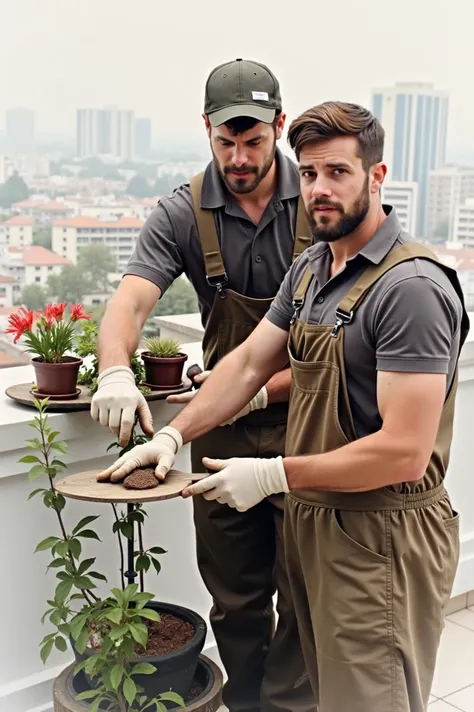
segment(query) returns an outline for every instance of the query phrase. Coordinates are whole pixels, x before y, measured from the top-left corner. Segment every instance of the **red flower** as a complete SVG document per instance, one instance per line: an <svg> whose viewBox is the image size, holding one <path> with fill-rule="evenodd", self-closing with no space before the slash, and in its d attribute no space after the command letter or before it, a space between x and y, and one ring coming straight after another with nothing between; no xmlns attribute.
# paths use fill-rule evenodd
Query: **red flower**
<svg viewBox="0 0 474 712"><path fill-rule="evenodd" d="M91 315L85 313L82 304L73 304L71 307L71 321L75 321L85 319L91 319Z"/></svg>
<svg viewBox="0 0 474 712"><path fill-rule="evenodd" d="M29 310L22 306L18 312L9 316L8 322L8 326L4 333L15 334L14 342L15 344L25 332L32 329L34 318L34 314L33 310Z"/></svg>
<svg viewBox="0 0 474 712"><path fill-rule="evenodd" d="M46 320L50 325L53 320L58 321L62 321L66 308L66 302L63 302L55 304L47 304L44 314Z"/></svg>

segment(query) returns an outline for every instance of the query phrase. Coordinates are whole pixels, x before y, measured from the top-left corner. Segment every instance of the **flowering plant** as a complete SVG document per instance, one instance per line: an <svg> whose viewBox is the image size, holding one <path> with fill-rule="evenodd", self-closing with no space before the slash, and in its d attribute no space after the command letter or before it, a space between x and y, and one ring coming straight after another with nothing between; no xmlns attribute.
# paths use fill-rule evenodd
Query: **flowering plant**
<svg viewBox="0 0 474 712"><path fill-rule="evenodd" d="M36 313L22 306L17 313L10 315L6 332L14 335L14 344L23 336L25 341L26 351L35 354L41 361L49 363L58 363L62 362L67 351L72 350L76 321L91 319L90 315L84 312L83 305L79 304L73 304L68 318L65 318L66 302L48 304L44 310Z"/></svg>

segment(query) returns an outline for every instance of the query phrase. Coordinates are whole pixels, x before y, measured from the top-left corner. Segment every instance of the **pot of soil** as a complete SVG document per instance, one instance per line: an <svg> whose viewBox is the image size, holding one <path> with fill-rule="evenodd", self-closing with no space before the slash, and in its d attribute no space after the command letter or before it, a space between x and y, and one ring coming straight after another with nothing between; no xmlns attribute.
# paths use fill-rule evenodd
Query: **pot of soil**
<svg viewBox="0 0 474 712"><path fill-rule="evenodd" d="M181 386L184 364L188 357L180 351L180 343L171 339L164 339L150 338L145 343L147 348L141 355L144 364L146 377L146 385L152 388L163 389L171 389Z"/></svg>
<svg viewBox="0 0 474 712"><path fill-rule="evenodd" d="M79 358L70 356L64 356L60 362L53 363L44 361L39 357L32 358L32 364L35 370L35 378L38 395L55 397L60 396L73 396L77 394L77 382L79 369L83 361Z"/></svg>
<svg viewBox="0 0 474 712"><path fill-rule="evenodd" d="M147 621L149 632L146 651L138 645L133 663L146 662L156 666L156 672L151 675L134 676L135 682L143 687L145 695L150 699L164 692L172 690L186 699L194 679L200 655L204 645L207 629L204 619L192 610L174 604L150 601L146 606L157 611L161 617L160 622ZM96 652L91 648L87 648L83 655L78 653L71 640L77 662L81 662ZM95 686L95 682L85 675L90 690Z"/></svg>

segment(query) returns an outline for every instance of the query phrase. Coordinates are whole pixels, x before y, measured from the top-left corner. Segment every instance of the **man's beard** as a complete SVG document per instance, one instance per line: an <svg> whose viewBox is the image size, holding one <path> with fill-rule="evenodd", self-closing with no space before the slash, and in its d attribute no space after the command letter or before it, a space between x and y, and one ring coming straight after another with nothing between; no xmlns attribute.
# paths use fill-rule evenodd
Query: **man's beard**
<svg viewBox="0 0 474 712"><path fill-rule="evenodd" d="M308 217L312 233L315 241L324 242L334 242L354 232L361 224L365 219L368 213L370 205L368 190L368 186L369 182L367 177L362 190L349 212L345 212L344 208L341 203L334 203L326 199L315 199L310 202L307 209ZM325 226L326 217L320 214L318 223L314 220L313 210L319 206L329 206L340 212L341 216L336 224L332 226Z"/></svg>
<svg viewBox="0 0 474 712"><path fill-rule="evenodd" d="M273 164L276 151L276 141L271 152L267 157L263 165L260 169L254 166L242 166L238 168L231 164L222 168L217 158L213 152L215 164L228 190L237 194L245 194L253 192L268 174ZM240 172L254 175L253 179L248 176L242 179L231 177L227 174Z"/></svg>

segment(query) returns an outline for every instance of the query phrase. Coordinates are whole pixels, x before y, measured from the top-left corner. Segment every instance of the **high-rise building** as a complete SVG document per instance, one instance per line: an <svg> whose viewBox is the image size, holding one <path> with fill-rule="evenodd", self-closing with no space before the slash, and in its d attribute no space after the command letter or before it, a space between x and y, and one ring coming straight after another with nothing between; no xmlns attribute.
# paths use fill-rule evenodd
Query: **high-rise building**
<svg viewBox="0 0 474 712"><path fill-rule="evenodd" d="M415 182L393 181L385 181L383 185L382 196L383 202L393 206L396 210L402 228L413 236L417 235L417 215L418 193L418 186Z"/></svg>
<svg viewBox="0 0 474 712"><path fill-rule="evenodd" d="M463 204L469 198L474 198L474 168L463 168L456 166L442 168L430 172L427 205L427 235L431 237L443 236L442 231L447 232L448 237L452 236L454 228L454 219L456 207Z"/></svg>
<svg viewBox="0 0 474 712"><path fill-rule="evenodd" d="M474 248L474 198L467 198L462 205L457 205L455 209L453 229L453 244L462 245L463 247Z"/></svg>
<svg viewBox="0 0 474 712"><path fill-rule="evenodd" d="M372 93L372 109L375 116L381 121L386 133L385 156L389 172L387 178L392 181L405 181L418 183L418 203L417 234L422 237L426 232L427 204L429 171L444 167L448 109L448 93L435 90L433 84L421 83L406 83L387 88L374 89Z"/></svg>
<svg viewBox="0 0 474 712"><path fill-rule="evenodd" d="M35 144L34 115L33 111L23 108L11 109L6 111L6 147L8 154L30 154L34 152Z"/></svg>
<svg viewBox="0 0 474 712"><path fill-rule="evenodd" d="M102 109L78 109L77 114L77 155L82 158L86 157L104 155L110 156L124 160L132 160L134 156L135 130L135 121L134 112L127 110L121 110L113 107Z"/></svg>
<svg viewBox="0 0 474 712"><path fill-rule="evenodd" d="M151 118L135 118L135 152L137 156L145 159L149 157L151 151L152 131Z"/></svg>

